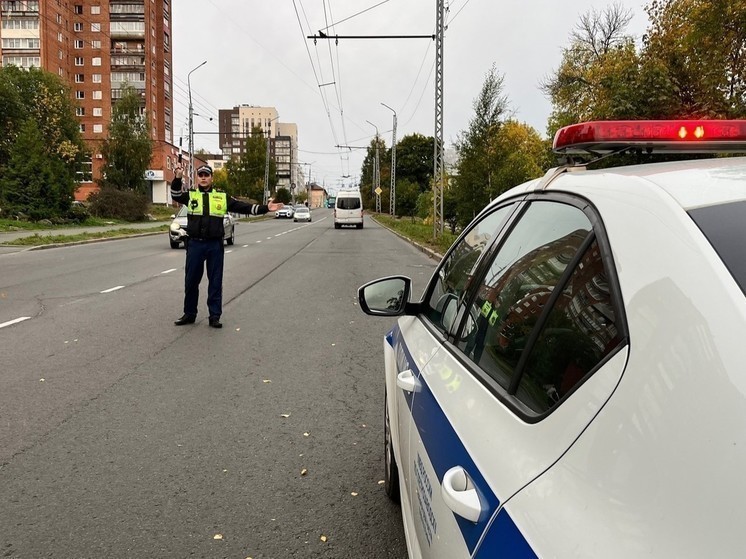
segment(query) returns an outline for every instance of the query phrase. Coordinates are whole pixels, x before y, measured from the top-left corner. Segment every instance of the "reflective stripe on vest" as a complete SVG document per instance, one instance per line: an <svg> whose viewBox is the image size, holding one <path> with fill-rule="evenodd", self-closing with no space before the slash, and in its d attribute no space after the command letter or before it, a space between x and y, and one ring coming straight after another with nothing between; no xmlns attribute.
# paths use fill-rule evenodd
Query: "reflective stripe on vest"
<svg viewBox="0 0 746 559"><path fill-rule="evenodd" d="M209 201L209 216L222 217L227 213L227 194L223 192L213 191L208 193ZM195 215L203 215L204 211L203 206L203 192L198 190L189 190L188 214Z"/></svg>

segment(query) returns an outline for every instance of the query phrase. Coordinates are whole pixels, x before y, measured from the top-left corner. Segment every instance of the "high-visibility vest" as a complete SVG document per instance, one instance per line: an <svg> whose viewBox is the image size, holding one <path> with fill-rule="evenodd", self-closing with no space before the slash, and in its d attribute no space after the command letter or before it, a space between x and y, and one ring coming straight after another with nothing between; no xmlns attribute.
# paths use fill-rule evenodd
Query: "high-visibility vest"
<svg viewBox="0 0 746 559"><path fill-rule="evenodd" d="M213 190L208 193L209 207L208 206L209 216L222 218L227 212L227 193ZM203 200L204 193L198 190L189 190L189 201L187 205L189 215L204 215Z"/></svg>

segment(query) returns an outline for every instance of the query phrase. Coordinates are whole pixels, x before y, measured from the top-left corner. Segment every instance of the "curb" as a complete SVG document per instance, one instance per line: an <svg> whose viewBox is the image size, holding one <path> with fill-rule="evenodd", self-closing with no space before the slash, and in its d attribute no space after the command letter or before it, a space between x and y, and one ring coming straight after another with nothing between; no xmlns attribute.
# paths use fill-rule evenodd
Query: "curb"
<svg viewBox="0 0 746 559"><path fill-rule="evenodd" d="M158 235L162 235L165 231L158 231L156 232L141 233L111 237L104 237L64 243L54 243L41 245L31 246L0 244L0 247L7 248L16 248L20 249L19 252L23 252L36 250L40 250L95 243L123 239Z"/></svg>
<svg viewBox="0 0 746 559"><path fill-rule="evenodd" d="M443 255L427 247L416 242L394 230L382 223L377 220L374 216L370 216L378 225L394 234L400 238L406 241L413 246L426 254L431 258L438 261L442 259Z"/></svg>

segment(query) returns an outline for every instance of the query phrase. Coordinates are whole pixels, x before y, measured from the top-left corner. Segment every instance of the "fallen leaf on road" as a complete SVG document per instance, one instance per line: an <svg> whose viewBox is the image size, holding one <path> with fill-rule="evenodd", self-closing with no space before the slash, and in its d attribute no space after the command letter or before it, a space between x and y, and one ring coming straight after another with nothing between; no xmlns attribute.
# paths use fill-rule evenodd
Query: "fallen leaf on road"
<svg viewBox="0 0 746 559"><path fill-rule="evenodd" d="M322 542L326 542L327 541L327 537L324 535L323 534L320 538L320 539Z"/></svg>
<svg viewBox="0 0 746 559"><path fill-rule="evenodd" d="M300 473L301 476L305 476L307 473L307 469L303 468Z"/></svg>
<svg viewBox="0 0 746 559"><path fill-rule="evenodd" d="M354 496L358 496L358 493L356 492L351 492L351 495Z"/></svg>
<svg viewBox="0 0 746 559"><path fill-rule="evenodd" d="M310 436L311 435L307 432L304 432L303 436L306 437Z"/></svg>
<svg viewBox="0 0 746 559"><path fill-rule="evenodd" d="M223 539L223 535L221 534L215 534L213 537L214 540L221 540Z"/></svg>
<svg viewBox="0 0 746 559"><path fill-rule="evenodd" d="M41 378L39 382L45 382L45 379L43 378Z"/></svg>
<svg viewBox="0 0 746 559"><path fill-rule="evenodd" d="M238 328L236 328L237 333L239 330L240 332L240 327Z"/></svg>
<svg viewBox="0 0 746 559"><path fill-rule="evenodd" d="M270 383L273 382L269 379L265 379L264 378L263 383Z"/></svg>
<svg viewBox="0 0 746 559"><path fill-rule="evenodd" d="M290 417L290 413L286 413L288 414L281 414L281 417L285 418L289 418Z"/></svg>
<svg viewBox="0 0 746 559"><path fill-rule="evenodd" d="M385 484L385 480L379 480L378 483L378 485L381 485Z"/></svg>

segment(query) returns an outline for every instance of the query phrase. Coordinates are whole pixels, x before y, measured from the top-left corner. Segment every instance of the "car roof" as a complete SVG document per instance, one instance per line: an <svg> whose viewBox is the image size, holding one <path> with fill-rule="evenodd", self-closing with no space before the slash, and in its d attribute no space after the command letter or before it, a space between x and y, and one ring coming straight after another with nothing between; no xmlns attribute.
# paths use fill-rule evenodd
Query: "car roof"
<svg viewBox="0 0 746 559"><path fill-rule="evenodd" d="M619 189L626 189L632 196L643 190L655 190L666 194L685 210L724 203L746 200L746 157L719 157L715 158L645 164L590 170L580 167L570 167L544 185L546 179L533 179L508 191L496 201L518 194L536 191L553 191L578 188L599 195L619 196ZM546 174L556 173L556 168Z"/></svg>

